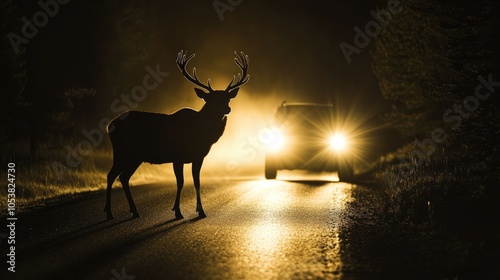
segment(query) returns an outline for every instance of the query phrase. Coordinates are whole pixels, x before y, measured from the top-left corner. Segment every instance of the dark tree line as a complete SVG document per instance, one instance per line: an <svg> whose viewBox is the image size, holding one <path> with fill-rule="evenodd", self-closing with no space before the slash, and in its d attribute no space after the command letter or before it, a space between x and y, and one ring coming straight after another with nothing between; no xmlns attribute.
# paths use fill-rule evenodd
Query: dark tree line
<svg viewBox="0 0 500 280"><path fill-rule="evenodd" d="M377 38L375 49L372 54L374 71L379 80L380 89L385 98L391 101L393 110L386 116L388 121L401 130L411 140L429 138L435 129L443 129L446 142L436 145L446 149L446 153L468 155L459 157L465 166L478 166L488 174L498 177L498 170L500 122L499 104L500 82L500 4L496 1L448 1L410 0L402 2L403 11L398 15L393 17L389 25L385 27ZM380 8L387 6L387 1L380 1Z"/></svg>
<svg viewBox="0 0 500 280"><path fill-rule="evenodd" d="M147 58L148 34L144 32L144 10L142 1L106 1L97 5L91 1L77 1L44 8L36 1L2 1L0 9L2 42L0 53L0 80L2 91L2 102L0 102L0 139L6 147L13 143L24 147L18 153L27 153L31 158L36 158L41 144L58 147L76 138L83 127L93 124L94 127L99 119L109 113L109 101L134 82L134 78L143 75L144 69L136 65ZM37 13L46 15L46 20L42 17L34 19ZM59 3L56 1L40 1L46 3Z"/></svg>

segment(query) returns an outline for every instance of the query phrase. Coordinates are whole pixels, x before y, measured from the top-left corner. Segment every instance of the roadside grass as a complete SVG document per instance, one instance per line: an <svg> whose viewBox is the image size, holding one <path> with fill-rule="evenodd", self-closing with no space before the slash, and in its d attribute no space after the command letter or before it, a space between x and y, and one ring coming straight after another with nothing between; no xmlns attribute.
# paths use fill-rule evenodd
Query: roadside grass
<svg viewBox="0 0 500 280"><path fill-rule="evenodd" d="M13 143L5 145L0 149L2 153L0 172L0 178L4 178L3 186L0 190L0 208L3 212L0 216L6 215L8 205L7 198L7 167L9 162L14 162L16 174L16 211L21 212L31 208L37 208L62 199L62 198L75 197L84 193L93 192L106 189L107 183L107 174L112 165L112 148L105 145L98 149L94 149L87 155L81 156L81 162L72 168L67 162L68 152L63 145L53 146L46 144L41 144L36 160L30 157L26 143ZM174 178L172 168L161 165L142 164L134 174L130 180L131 187L152 182L165 181L170 178ZM113 188L122 188L118 179L113 184ZM70 161L75 161L75 158L70 156ZM70 147L74 149L75 145Z"/></svg>
<svg viewBox="0 0 500 280"><path fill-rule="evenodd" d="M385 232L392 232L395 236L381 243L386 244L381 250L402 250L421 263L421 267L426 267L424 273L444 279L466 279L471 278L498 279L500 272L497 264L500 260L500 235L497 230L499 223L497 215L500 211L499 171L495 152L485 153L483 149L474 150L469 146L439 148L423 160L402 161L401 157L408 159L415 147L409 144L392 153L380 158L364 176L360 181L377 186L381 190L362 207L373 209L374 215L380 219L372 231L379 234L372 239L386 240Z"/></svg>
<svg viewBox="0 0 500 280"><path fill-rule="evenodd" d="M409 144L390 154L380 158L377 164L378 169L373 171L376 180L384 189L387 200L386 211L397 219L412 222L420 222L443 218L446 214L481 211L486 211L486 209L478 209L494 203L498 197L498 186L499 170L491 164L493 162L492 155L482 155L463 147L459 149L439 148L429 156L419 159L410 157L416 146Z"/></svg>
<svg viewBox="0 0 500 280"><path fill-rule="evenodd" d="M387 197L383 197L384 192L368 192L360 188L356 189L358 199L352 200L349 206L360 211L349 211L346 215L349 226L340 233L342 238L350 241L344 243L349 254L345 254L348 262L350 257L354 261L365 260L369 267L376 267L376 271L402 272L399 277L391 277L402 279L408 278L409 273L416 273L409 279L498 279L499 273L498 263L500 255L499 241L500 237L495 228L495 220L491 220L491 215L477 219L471 219L457 213L458 220L445 222L432 219L418 223L407 219L403 222L392 216L381 215L381 210L388 205Z"/></svg>
<svg viewBox="0 0 500 280"><path fill-rule="evenodd" d="M75 167L70 167L66 162L66 151L61 148L51 148L47 146L41 149L39 157L35 159L30 158L26 153L18 153L14 155L6 156L2 159L2 168L0 168L0 178L6 178L7 166L9 162L15 163L16 187L16 211L22 211L27 208L35 206L41 206L51 200L64 196L71 196L76 194L104 189L106 185L106 175L111 165L111 160L112 154L111 150L94 150L89 156L83 157L80 164ZM1 209L7 209L7 187L0 188L0 205ZM5 179L5 185L8 183Z"/></svg>

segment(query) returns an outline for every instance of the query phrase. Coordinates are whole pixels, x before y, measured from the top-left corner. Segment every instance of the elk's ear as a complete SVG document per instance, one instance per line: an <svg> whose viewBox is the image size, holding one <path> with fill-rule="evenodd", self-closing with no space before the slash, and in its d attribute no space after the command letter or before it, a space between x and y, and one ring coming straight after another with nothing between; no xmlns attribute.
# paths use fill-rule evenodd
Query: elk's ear
<svg viewBox="0 0 500 280"><path fill-rule="evenodd" d="M237 89L234 89L230 91L229 91L228 95L229 93L229 98L231 98L231 99L236 97L239 90L239 88L235 88Z"/></svg>
<svg viewBox="0 0 500 280"><path fill-rule="evenodd" d="M195 91L198 97L202 99L206 99L205 98L207 95L207 93L202 90L198 88L194 88Z"/></svg>

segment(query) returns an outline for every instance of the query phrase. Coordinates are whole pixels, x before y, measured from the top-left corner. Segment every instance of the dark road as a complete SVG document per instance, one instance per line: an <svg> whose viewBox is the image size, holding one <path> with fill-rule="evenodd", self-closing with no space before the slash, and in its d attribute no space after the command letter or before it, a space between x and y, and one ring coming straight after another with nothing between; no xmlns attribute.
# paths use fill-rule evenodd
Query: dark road
<svg viewBox="0 0 500 280"><path fill-rule="evenodd" d="M319 180L302 181L246 179L208 184L202 188L202 197L208 218L198 219L195 210L196 205L194 188L188 183L183 191L181 206L185 219L174 220L174 214L171 210L175 194L175 182L139 186L131 189L142 218L133 219L129 216L127 203L121 188L114 188L112 199L115 219L107 221L103 212L105 192L98 192L75 200L68 200L51 207L20 216L18 222L16 274L8 274L10 279L358 279L363 276L380 277L394 272L384 271L392 266L378 267L376 263L385 263L384 259L371 258L378 246L383 248L384 244L372 244L361 236L373 235L365 225L373 224L367 209L352 206L353 202L375 191L362 186ZM353 235L350 228L360 232ZM403 268L395 267L396 274ZM352 217L360 218L353 222Z"/></svg>
<svg viewBox="0 0 500 280"><path fill-rule="evenodd" d="M352 185L319 181L301 182L250 180L246 181L231 181L227 185L212 188L208 186L203 189L203 199L208 218L197 220L195 210L195 195L192 187L186 185L180 205L186 218L176 221L171 210L175 189L172 183L136 187L132 190L142 217L138 219L131 219L128 214L128 208L122 189L114 189L113 196L115 220L105 222L103 213L104 193L20 218L19 225L19 261L16 267L16 278L35 279L43 278L58 279L62 277L88 279L110 279L114 277L113 270L121 275L123 267L126 274L142 279L233 279L320 278L331 277L342 270L340 251L339 228L342 222L342 216L351 197Z"/></svg>

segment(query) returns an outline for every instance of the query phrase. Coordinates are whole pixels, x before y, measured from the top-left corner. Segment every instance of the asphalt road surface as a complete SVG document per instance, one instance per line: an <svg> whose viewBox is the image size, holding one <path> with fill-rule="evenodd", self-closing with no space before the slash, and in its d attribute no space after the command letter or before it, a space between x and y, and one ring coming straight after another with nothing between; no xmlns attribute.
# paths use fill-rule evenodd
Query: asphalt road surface
<svg viewBox="0 0 500 280"><path fill-rule="evenodd" d="M142 218L132 219L128 212L128 205L121 187L113 189L112 204L114 220L107 221L103 212L105 192L89 194L77 199L67 199L53 206L19 216L16 231L16 273L6 273L8 279L237 279L335 279L384 278L392 272L377 266L382 261L371 258L375 246L368 244L351 244L352 229L367 235L362 227L352 227L353 223L372 224L364 208L351 204L374 191L362 186L319 179L295 180L272 180L252 179L202 182L202 199L207 218L197 219L195 196L192 181L187 178L181 201L181 209L185 218L176 221L171 210L175 195L175 181L132 187L132 193ZM354 211L359 220L354 221L347 214ZM405 273L398 275L401 268L397 268L394 275L409 276Z"/></svg>

